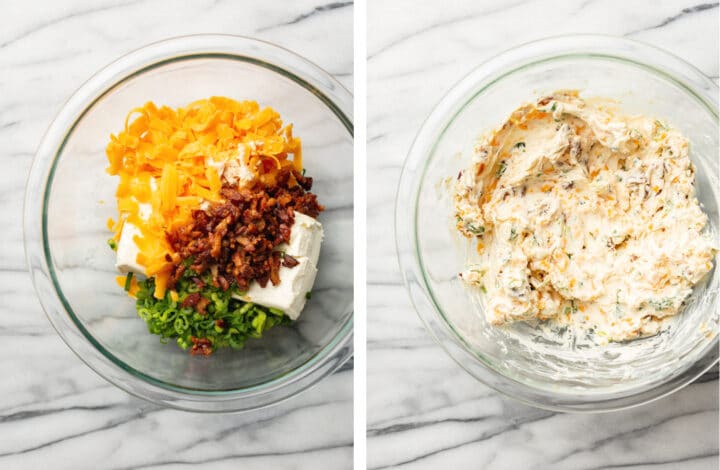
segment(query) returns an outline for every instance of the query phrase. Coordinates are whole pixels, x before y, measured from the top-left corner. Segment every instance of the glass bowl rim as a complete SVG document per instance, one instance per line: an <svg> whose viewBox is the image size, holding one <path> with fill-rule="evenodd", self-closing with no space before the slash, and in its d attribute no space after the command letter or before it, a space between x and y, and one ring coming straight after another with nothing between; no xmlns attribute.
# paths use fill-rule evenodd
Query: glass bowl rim
<svg viewBox="0 0 720 470"><path fill-rule="evenodd" d="M235 60L259 66L281 75L307 90L331 110L352 138L354 133L352 115L352 94L330 74L313 63L293 52L269 42L241 36L201 34L177 37L152 43L123 55L94 74L71 95L49 127L39 145L27 181L23 215L25 255L35 290L48 319L61 338L80 359L103 378L129 393L157 404L194 411L222 412L243 411L265 407L289 398L310 387L337 369L353 355L353 315L352 310L330 342L297 367L258 384L234 389L199 389L175 385L155 378L128 365L102 346L87 330L74 313L63 293L56 276L47 236L47 208L55 170L67 140L83 117L98 101L124 83L149 71L171 63L200 59L220 59ZM53 289L40 289L49 282Z"/></svg>
<svg viewBox="0 0 720 470"><path fill-rule="evenodd" d="M468 348L465 341L456 331L437 302L432 288L428 282L420 251L417 227L420 184L423 180L438 143L457 115L479 95L498 81L523 69L542 63L571 58L614 60L640 67L673 83L700 102L717 121L718 117L717 102L718 86L693 65L662 49L638 41L612 36L588 34L574 34L549 37L524 43L500 53L477 66L449 89L432 110L418 131L403 166L396 195L395 216L395 234L396 248L401 274L415 311L431 336L458 365L476 379L500 393L529 405L555 411L586 412L600 412L624 409L653 401L676 391L693 381L718 362L718 336L705 347L696 361L654 383L644 385L636 390L627 390L606 394L579 395L571 393L556 393L516 380L495 368L490 361Z"/></svg>

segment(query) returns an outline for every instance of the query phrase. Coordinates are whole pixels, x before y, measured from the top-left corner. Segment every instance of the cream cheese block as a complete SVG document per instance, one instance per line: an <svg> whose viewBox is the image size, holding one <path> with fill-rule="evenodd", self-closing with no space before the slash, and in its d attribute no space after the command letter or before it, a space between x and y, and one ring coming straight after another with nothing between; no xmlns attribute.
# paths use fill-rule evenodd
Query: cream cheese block
<svg viewBox="0 0 720 470"><path fill-rule="evenodd" d="M124 221L123 226L117 247L116 258L116 269L121 273L125 274L132 272L135 274L145 274L145 268L137 262L137 255L141 252L134 241L134 237L142 235L140 229L130 222ZM139 215L143 220L147 220L151 216L152 209L152 205L143 203L139 205Z"/></svg>
<svg viewBox="0 0 720 470"><path fill-rule="evenodd" d="M277 248L297 259L301 263L292 268L280 267L280 283L276 286L269 283L264 288L253 282L245 295L235 295L238 299L264 306L283 310L287 316L294 320L298 318L307 300L307 293L311 291L317 274L317 265L323 234L322 226L316 219L295 211L295 219L291 232L289 243L281 245Z"/></svg>
<svg viewBox="0 0 720 470"><path fill-rule="evenodd" d="M281 310L292 320L296 320L304 308L307 298L307 293L311 291L317 274L317 269L306 257L297 257L299 264L292 268L282 267L280 271L280 282L277 286L269 283L263 288L257 282L253 282L247 292L243 295L234 295L235 298L260 305Z"/></svg>
<svg viewBox="0 0 720 470"><path fill-rule="evenodd" d="M141 231L134 225L126 221L123 226L120 239L117 246L116 261L116 269L121 273L126 274L130 272L137 274L145 274L145 268L137 262L137 256L140 251L133 239L135 235L141 236Z"/></svg>
<svg viewBox="0 0 720 470"><path fill-rule="evenodd" d="M294 216L294 223L292 227L289 243L279 245L278 250L286 253L294 257L307 257L311 261L312 265L317 266L319 258L320 249L324 234L321 224L316 219L295 211Z"/></svg>

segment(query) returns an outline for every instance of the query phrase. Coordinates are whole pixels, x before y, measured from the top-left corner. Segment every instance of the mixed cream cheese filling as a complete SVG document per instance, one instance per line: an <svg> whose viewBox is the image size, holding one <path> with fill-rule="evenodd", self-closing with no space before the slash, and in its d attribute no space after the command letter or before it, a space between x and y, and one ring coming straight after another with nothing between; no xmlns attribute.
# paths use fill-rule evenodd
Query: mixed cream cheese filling
<svg viewBox="0 0 720 470"><path fill-rule="evenodd" d="M460 275L466 284L483 292L487 320L496 326L519 321L543 321L560 327L569 326L600 343L627 340L655 334L663 329L665 320L677 314L694 286L711 270L717 249L710 236L702 232L708 220L694 194L694 167L688 155L688 141L680 132L657 120L643 116L622 116L610 100L580 98L576 91L561 91L516 109L505 123L474 146L472 166L459 173L452 192L458 231L477 242L477 255Z"/></svg>

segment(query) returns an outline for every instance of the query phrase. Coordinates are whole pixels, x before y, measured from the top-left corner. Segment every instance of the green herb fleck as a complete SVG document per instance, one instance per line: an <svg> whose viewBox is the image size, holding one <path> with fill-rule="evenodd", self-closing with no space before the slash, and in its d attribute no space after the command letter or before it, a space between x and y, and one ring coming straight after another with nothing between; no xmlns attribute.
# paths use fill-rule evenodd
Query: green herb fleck
<svg viewBox="0 0 720 470"><path fill-rule="evenodd" d="M557 108L557 104L558 103L554 102L553 103L550 109L551 109L552 112L555 112Z"/></svg>
<svg viewBox="0 0 720 470"><path fill-rule="evenodd" d="M652 300L648 300L647 303L651 306L657 311L661 311L666 310L674 306L674 301L672 297L665 297L667 298Z"/></svg>
<svg viewBox="0 0 720 470"><path fill-rule="evenodd" d="M308 300L312 298L312 293L311 291L307 291L305 295L306 299L308 299Z"/></svg>
<svg viewBox="0 0 720 470"><path fill-rule="evenodd" d="M118 250L117 249L117 244L115 240L111 238L112 239L108 239L107 242L108 246L114 251Z"/></svg>
<svg viewBox="0 0 720 470"><path fill-rule="evenodd" d="M526 147L526 146L525 142L519 142L515 144L513 148L516 149L520 149L524 151L524 150Z"/></svg>
<svg viewBox="0 0 720 470"><path fill-rule="evenodd" d="M476 236L478 236L482 235L485 231L485 227L483 226L476 226L470 223L466 223L466 229L472 234Z"/></svg>
<svg viewBox="0 0 720 470"><path fill-rule="evenodd" d="M496 173L497 177L499 177L503 175L507 168L507 163L505 160L501 160L498 165L498 168Z"/></svg>
<svg viewBox="0 0 720 470"><path fill-rule="evenodd" d="M510 240L515 240L517 237L518 236L517 231L515 227L512 227L510 233L509 241Z"/></svg>

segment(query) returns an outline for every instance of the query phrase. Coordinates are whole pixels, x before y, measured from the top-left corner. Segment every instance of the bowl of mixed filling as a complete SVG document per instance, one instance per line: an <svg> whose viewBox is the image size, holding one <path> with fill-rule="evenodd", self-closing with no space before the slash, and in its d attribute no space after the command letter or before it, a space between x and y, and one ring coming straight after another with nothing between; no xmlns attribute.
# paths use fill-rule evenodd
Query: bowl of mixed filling
<svg viewBox="0 0 720 470"><path fill-rule="evenodd" d="M26 250L35 286L48 317L68 345L96 372L127 391L157 403L197 411L239 411L263 407L299 393L341 366L352 354L353 282L352 210L353 158L352 95L330 75L289 51L259 41L231 36L193 36L157 43L125 56L96 74L66 104L41 143L28 182L25 211Z"/></svg>
<svg viewBox="0 0 720 470"><path fill-rule="evenodd" d="M613 37L573 36L537 41L504 53L481 66L452 89L428 118L411 149L400 184L396 221L398 250L403 273L419 316L451 356L475 377L504 393L534 405L557 410L602 411L640 404L677 390L711 367L718 359L718 168L718 89L711 80L681 59L649 46Z"/></svg>

